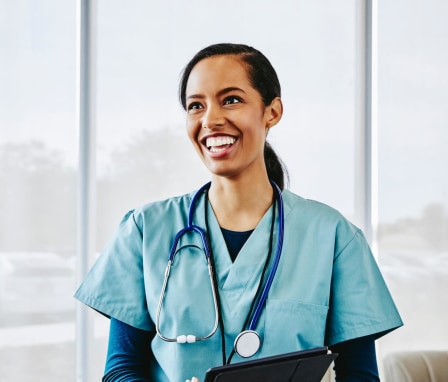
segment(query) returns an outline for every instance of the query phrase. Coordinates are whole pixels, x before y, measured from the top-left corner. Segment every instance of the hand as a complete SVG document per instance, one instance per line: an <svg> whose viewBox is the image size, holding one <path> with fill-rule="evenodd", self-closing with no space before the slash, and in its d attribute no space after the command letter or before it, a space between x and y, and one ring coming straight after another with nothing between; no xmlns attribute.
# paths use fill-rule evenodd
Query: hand
<svg viewBox="0 0 448 382"><path fill-rule="evenodd" d="M187 379L186 382L200 382L198 378L194 377L193 376L191 380Z"/></svg>

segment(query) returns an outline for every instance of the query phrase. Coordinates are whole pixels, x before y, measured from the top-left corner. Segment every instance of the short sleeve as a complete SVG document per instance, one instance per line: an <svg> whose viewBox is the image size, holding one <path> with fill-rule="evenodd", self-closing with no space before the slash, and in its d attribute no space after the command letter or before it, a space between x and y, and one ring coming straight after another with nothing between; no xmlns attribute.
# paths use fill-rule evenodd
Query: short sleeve
<svg viewBox="0 0 448 382"><path fill-rule="evenodd" d="M74 297L88 306L109 317L113 317L119 320L142 330L154 330L154 326L149 316L146 302L142 253L142 234L135 221L133 211L129 211L123 218L113 238L104 249L76 292Z"/></svg>
<svg viewBox="0 0 448 382"><path fill-rule="evenodd" d="M360 230L355 230L354 234L350 235L351 239L337 241L332 276L329 313L327 323L326 344L331 345L352 339L369 335L373 335L377 338L402 325L401 319L374 257L364 236ZM341 237L348 238L347 234L341 233Z"/></svg>

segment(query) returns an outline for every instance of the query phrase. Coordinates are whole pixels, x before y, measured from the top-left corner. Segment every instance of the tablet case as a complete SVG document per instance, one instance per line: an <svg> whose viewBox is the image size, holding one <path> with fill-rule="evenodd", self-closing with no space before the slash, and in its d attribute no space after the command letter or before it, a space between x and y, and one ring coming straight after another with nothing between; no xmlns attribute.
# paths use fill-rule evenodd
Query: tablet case
<svg viewBox="0 0 448 382"><path fill-rule="evenodd" d="M212 368L207 371L204 382L273 382L320 382L325 374L332 361L338 356L334 353L329 353L326 347L301 351L275 356L269 357L222 366Z"/></svg>

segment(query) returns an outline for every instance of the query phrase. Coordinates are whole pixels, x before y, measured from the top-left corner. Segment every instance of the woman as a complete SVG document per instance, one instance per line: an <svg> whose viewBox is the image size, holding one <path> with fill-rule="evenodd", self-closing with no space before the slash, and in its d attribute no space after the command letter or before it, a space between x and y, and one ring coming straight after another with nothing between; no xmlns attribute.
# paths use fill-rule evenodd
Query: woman
<svg viewBox="0 0 448 382"><path fill-rule="evenodd" d="M75 295L79 300L111 318L109 346L104 381L184 381L194 375L202 378L209 367L255 358L324 346L340 354L334 364L338 381L378 381L374 340L403 324L362 233L335 210L318 202L306 200L284 189L285 177L282 164L266 141L269 130L281 120L283 109L277 75L266 57L250 46L233 44L216 44L201 50L185 68L180 85L180 100L186 112L187 134L211 175L211 184L199 192L149 204L129 212L123 219L114 238L105 249ZM234 349L235 338L248 328L256 343L247 355L244 349ZM209 240L210 276L202 250ZM174 259L168 277L165 271L169 252ZM176 234L186 227L181 236L175 241Z"/></svg>

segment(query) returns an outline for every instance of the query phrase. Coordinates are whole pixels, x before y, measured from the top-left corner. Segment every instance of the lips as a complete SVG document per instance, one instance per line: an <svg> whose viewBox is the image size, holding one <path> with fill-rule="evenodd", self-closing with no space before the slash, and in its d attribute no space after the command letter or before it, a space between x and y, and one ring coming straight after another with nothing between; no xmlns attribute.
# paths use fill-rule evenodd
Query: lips
<svg viewBox="0 0 448 382"><path fill-rule="evenodd" d="M205 144L209 151L217 153L226 149L235 143L236 140L237 139L231 136L215 136L213 137L207 137L205 140Z"/></svg>

